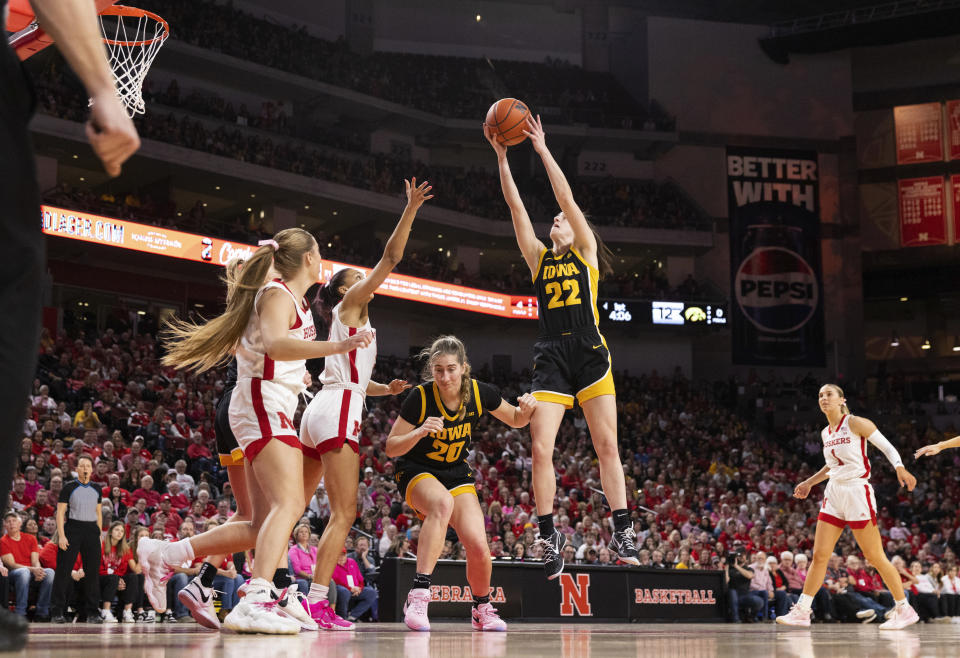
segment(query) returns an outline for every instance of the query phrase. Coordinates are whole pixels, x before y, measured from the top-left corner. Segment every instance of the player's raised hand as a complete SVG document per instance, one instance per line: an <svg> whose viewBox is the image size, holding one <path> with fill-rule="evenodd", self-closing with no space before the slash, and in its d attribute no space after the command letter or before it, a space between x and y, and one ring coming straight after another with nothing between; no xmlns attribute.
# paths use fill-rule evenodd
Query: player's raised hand
<svg viewBox="0 0 960 658"><path fill-rule="evenodd" d="M309 371L307 371L304 375L303 382L305 387L309 388L312 384L312 377Z"/></svg>
<svg viewBox="0 0 960 658"><path fill-rule="evenodd" d="M91 99L91 114L85 128L88 139L97 157L102 161L105 171L112 177L119 176L123 164L140 146L140 140L134 125L112 87L93 95Z"/></svg>
<svg viewBox="0 0 960 658"><path fill-rule="evenodd" d="M795 498L801 499L805 499L809 494L812 487L807 481L803 481L797 485L793 494Z"/></svg>
<svg viewBox="0 0 960 658"><path fill-rule="evenodd" d="M412 385L405 380L393 379L387 386L391 395L397 395L402 392L412 387Z"/></svg>
<svg viewBox="0 0 960 658"><path fill-rule="evenodd" d="M527 129L522 132L530 139L535 151L539 153L546 149L545 136L545 132L543 129L541 120L538 114L535 120L528 116L526 120Z"/></svg>
<svg viewBox="0 0 960 658"><path fill-rule="evenodd" d="M344 353L349 352L355 349L364 348L370 345L373 340L375 335L374 332L368 329L364 329L344 340L340 342L341 352Z"/></svg>
<svg viewBox="0 0 960 658"><path fill-rule="evenodd" d="M905 467L899 466L896 470L898 480L901 486L907 486L908 491L912 492L916 485L916 478L905 469Z"/></svg>
<svg viewBox="0 0 960 658"><path fill-rule="evenodd" d="M428 417L418 429L422 437L434 432L438 433L443 431L443 420L439 417Z"/></svg>
<svg viewBox="0 0 960 658"><path fill-rule="evenodd" d="M483 125L484 136L491 145L498 157L498 159L506 156L507 148L506 146L498 141L496 135L496 131L490 126L485 123Z"/></svg>
<svg viewBox="0 0 960 658"><path fill-rule="evenodd" d="M430 192L432 188L428 181L425 181L418 186L414 177L409 180L404 179L406 195L408 200L408 206L415 208L419 208L425 201L434 198Z"/></svg>
<svg viewBox="0 0 960 658"><path fill-rule="evenodd" d="M928 445L922 447L915 452L915 458L919 458L923 456L933 456L939 454L943 449L940 443L937 443Z"/></svg>

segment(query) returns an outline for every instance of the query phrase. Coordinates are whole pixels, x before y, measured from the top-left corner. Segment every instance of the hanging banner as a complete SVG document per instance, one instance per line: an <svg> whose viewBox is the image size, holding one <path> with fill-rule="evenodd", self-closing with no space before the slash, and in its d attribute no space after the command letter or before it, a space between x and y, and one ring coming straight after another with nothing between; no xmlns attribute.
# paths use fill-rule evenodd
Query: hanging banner
<svg viewBox="0 0 960 658"><path fill-rule="evenodd" d="M946 102L947 140L947 153L950 160L960 159L960 100L952 100Z"/></svg>
<svg viewBox="0 0 960 658"><path fill-rule="evenodd" d="M951 193L953 208L953 239L952 244L956 244L960 243L960 175L955 174L951 176Z"/></svg>
<svg viewBox="0 0 960 658"><path fill-rule="evenodd" d="M908 179L898 181L901 246L906 247L940 245L947 244L944 179L940 176Z"/></svg>
<svg viewBox="0 0 960 658"><path fill-rule="evenodd" d="M731 302L732 352L733 363L744 365L772 365L823 367L825 362L825 333L821 271L818 161L816 152L758 148L727 147L728 201L730 228L731 292L737 303Z"/></svg>
<svg viewBox="0 0 960 658"><path fill-rule="evenodd" d="M942 112L940 102L894 107L894 115L897 155L897 164L909 164L940 161L944 159L942 135Z"/></svg>

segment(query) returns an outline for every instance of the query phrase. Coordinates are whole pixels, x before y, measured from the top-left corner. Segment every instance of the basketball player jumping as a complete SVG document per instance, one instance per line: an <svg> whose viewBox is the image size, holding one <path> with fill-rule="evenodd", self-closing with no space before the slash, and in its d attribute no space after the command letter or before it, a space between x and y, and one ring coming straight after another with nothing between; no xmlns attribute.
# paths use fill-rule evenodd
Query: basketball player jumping
<svg viewBox="0 0 960 658"><path fill-rule="evenodd" d="M617 412L610 354L603 336L599 332L596 302L600 277L612 272L610 252L578 206L564 174L546 146L544 132L539 118L528 120L526 133L544 165L561 212L555 216L550 233L552 245L549 250L536 236L513 179L506 156L507 148L498 142L492 128L486 126L484 133L497 155L503 195L511 212L514 229L523 257L530 270L538 301L540 336L534 346L533 394L539 403L530 422L533 448L533 484L547 579L557 579L564 567L562 551L566 536L555 529L553 520L556 479L553 458L556 436L565 412L577 401L581 405L599 461L600 476L604 492L612 508L614 531L610 547L625 564L639 565L635 537L628 511L624 476L617 439Z"/></svg>

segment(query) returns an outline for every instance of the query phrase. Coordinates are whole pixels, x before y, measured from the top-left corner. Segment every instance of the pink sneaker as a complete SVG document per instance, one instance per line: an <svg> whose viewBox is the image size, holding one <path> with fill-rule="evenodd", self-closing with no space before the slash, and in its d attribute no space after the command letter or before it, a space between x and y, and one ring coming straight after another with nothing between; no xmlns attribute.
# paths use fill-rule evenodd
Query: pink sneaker
<svg viewBox="0 0 960 658"><path fill-rule="evenodd" d="M811 611L809 609L803 610L798 604L794 604L787 615L776 617L776 623L784 625L809 627Z"/></svg>
<svg viewBox="0 0 960 658"><path fill-rule="evenodd" d="M499 617L495 608L489 603L483 603L476 607L472 608L472 626L474 630L485 631L507 631L507 624Z"/></svg>
<svg viewBox="0 0 960 658"><path fill-rule="evenodd" d="M904 606L895 607L894 611L887 621L881 624L879 628L882 630L898 630L918 622L919 618L918 613L908 604Z"/></svg>
<svg viewBox="0 0 960 658"><path fill-rule="evenodd" d="M344 619L339 616L330 605L329 600L325 599L315 603L306 602L307 611L321 630L345 631L355 629L355 624Z"/></svg>
<svg viewBox="0 0 960 658"><path fill-rule="evenodd" d="M167 582L174 572L163 560L162 552L167 543L159 540L150 539L145 537L138 542L137 553L144 577L144 591L154 610L159 614L166 611L166 588Z"/></svg>
<svg viewBox="0 0 960 658"><path fill-rule="evenodd" d="M410 589L407 600L403 607L405 624L412 630L419 631L430 631L430 626L427 611L429 603L431 599L431 593L429 589L419 588Z"/></svg>

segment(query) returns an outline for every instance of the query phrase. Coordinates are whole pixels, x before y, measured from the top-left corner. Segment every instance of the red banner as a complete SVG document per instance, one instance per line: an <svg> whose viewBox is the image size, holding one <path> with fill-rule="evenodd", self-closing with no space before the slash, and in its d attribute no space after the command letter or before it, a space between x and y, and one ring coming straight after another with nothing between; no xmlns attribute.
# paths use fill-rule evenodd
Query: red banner
<svg viewBox="0 0 960 658"><path fill-rule="evenodd" d="M900 215L901 247L947 244L944 179L938 176L925 178L898 180L898 190Z"/></svg>
<svg viewBox="0 0 960 658"><path fill-rule="evenodd" d="M960 100L952 100L946 102L947 140L947 144L948 156L950 160L960 159Z"/></svg>
<svg viewBox="0 0 960 658"><path fill-rule="evenodd" d="M942 136L942 114L939 102L896 107L894 111L897 157L897 164L907 164L940 161L944 159Z"/></svg>
<svg viewBox="0 0 960 658"><path fill-rule="evenodd" d="M953 244L960 244L960 175L955 174L951 176L951 194L953 206Z"/></svg>
<svg viewBox="0 0 960 658"><path fill-rule="evenodd" d="M223 266L234 258L249 258L257 248L256 246L96 215L91 213L58 208L44 205L41 209L42 230L45 234L115 247L151 253L161 256L183 259ZM391 274L377 291L378 294L457 309L503 317L533 319L538 317L536 296L519 296L484 290L399 274ZM334 272L347 266L368 273L369 268L322 259L321 279L326 280Z"/></svg>

